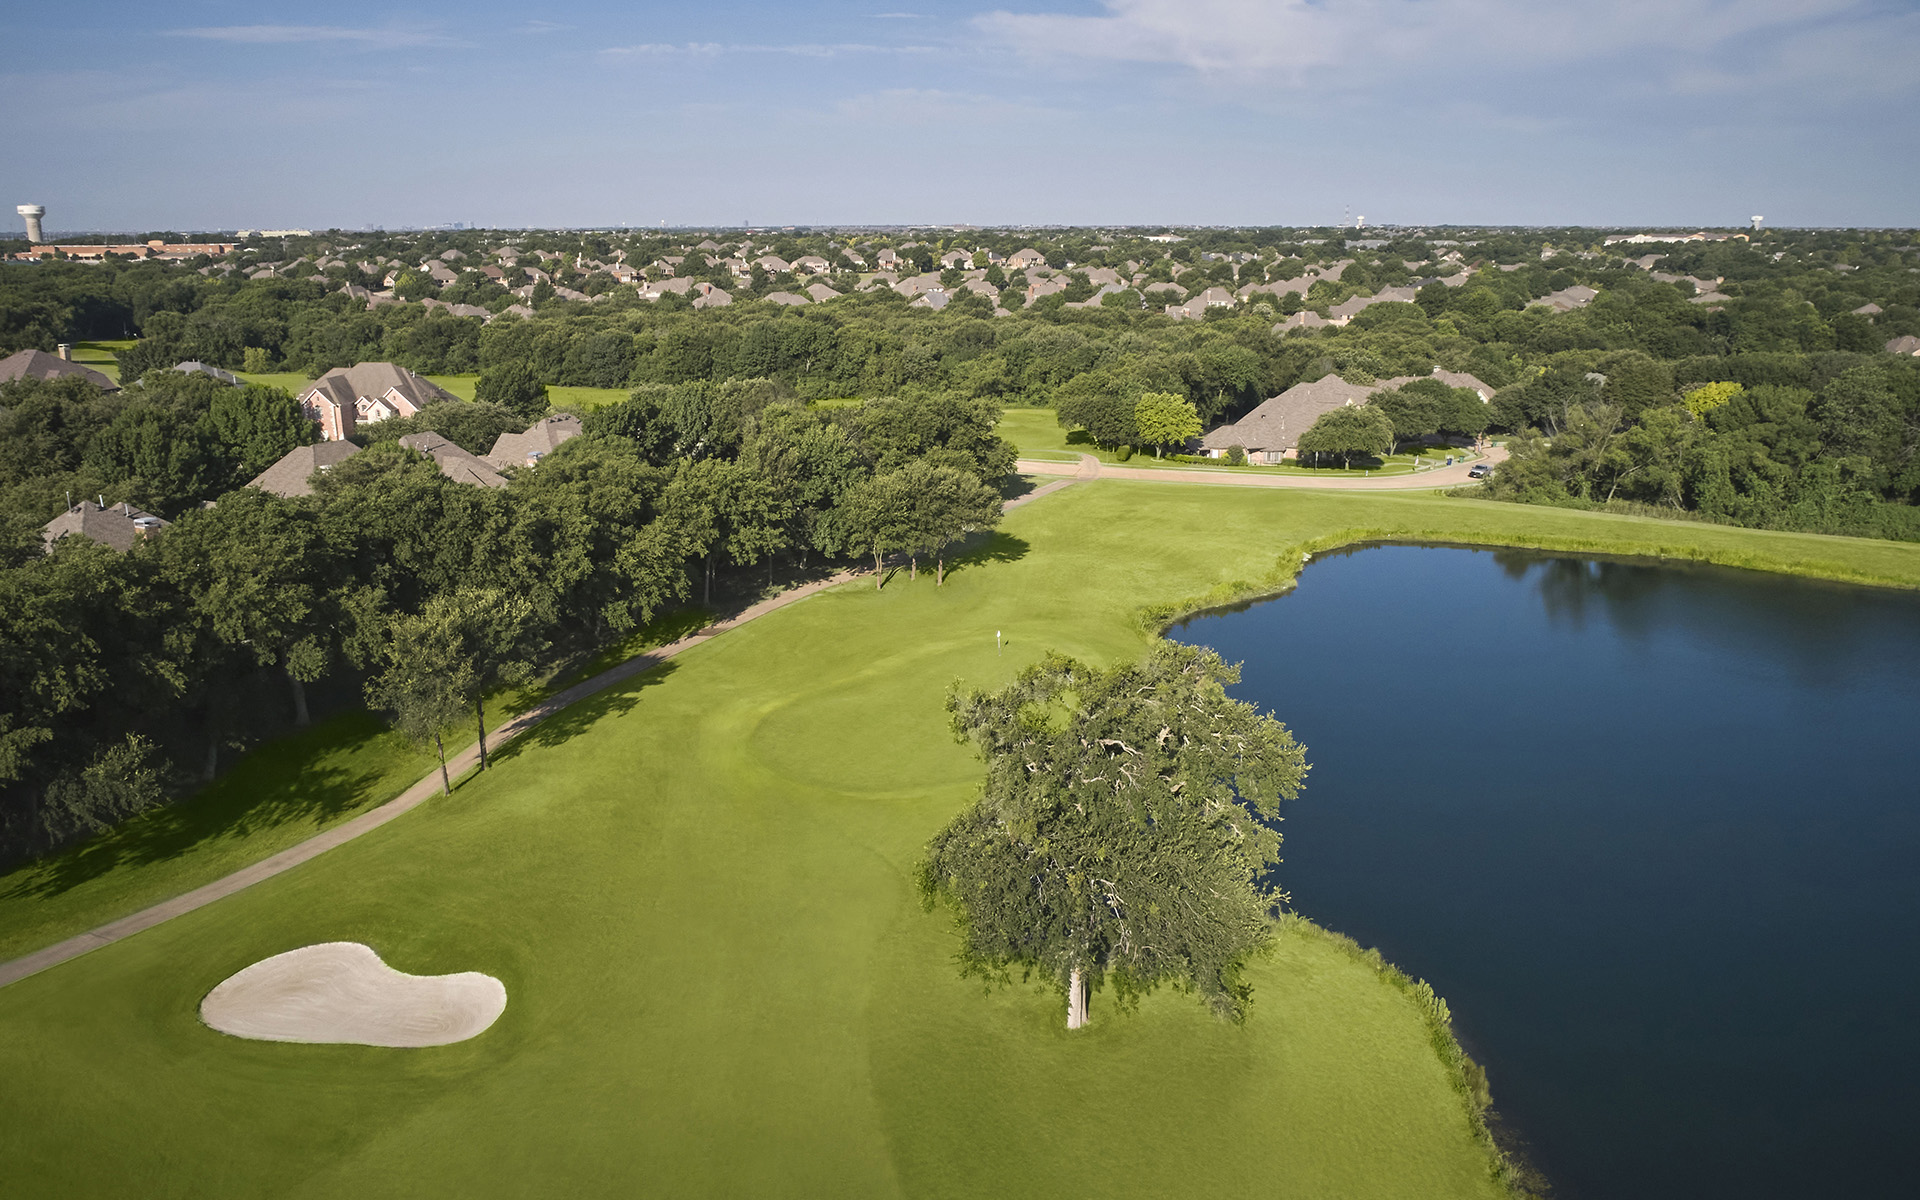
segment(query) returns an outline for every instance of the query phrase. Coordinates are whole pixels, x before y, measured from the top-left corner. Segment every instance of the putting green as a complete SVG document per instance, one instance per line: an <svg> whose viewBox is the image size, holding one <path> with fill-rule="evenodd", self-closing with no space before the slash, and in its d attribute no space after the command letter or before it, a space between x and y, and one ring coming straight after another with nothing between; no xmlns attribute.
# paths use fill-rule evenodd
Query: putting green
<svg viewBox="0 0 1920 1200"><path fill-rule="evenodd" d="M1654 536L1715 554L1832 559L1857 576L1920 580L1920 548L1642 522L1424 496L1369 496L1100 482L1073 487L1010 515L990 561L965 562L947 584L848 585L751 623L555 718L509 748L485 777L299 869L0 991L0 1156L10 1188L32 1196L179 1196L1084 1195L1491 1196L1499 1191L1413 1000L1323 939L1290 931L1254 970L1255 1010L1245 1027L1220 1025L1189 998L1161 993L1125 1017L1096 995L1091 1029L1068 1036L1057 997L1018 987L989 994L954 975L949 918L918 908L908 874L927 838L971 797L979 767L946 733L941 701L950 680L992 686L1049 649L1109 662L1144 650L1138 608L1261 578L1282 551L1341 529L1480 540L1588 539L1629 551ZM484 971L514 998L494 1027L466 1043L412 1050L248 1042L212 1034L195 1016L207 990L250 963L301 945L361 941L414 974Z"/></svg>

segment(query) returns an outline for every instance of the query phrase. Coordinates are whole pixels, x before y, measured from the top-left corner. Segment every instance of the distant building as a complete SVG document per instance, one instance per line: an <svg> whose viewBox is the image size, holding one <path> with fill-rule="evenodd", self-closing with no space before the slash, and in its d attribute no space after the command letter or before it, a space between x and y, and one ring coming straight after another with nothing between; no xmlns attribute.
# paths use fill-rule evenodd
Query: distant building
<svg viewBox="0 0 1920 1200"><path fill-rule="evenodd" d="M1237 445L1246 451L1250 462L1277 463L1296 456L1299 437L1323 414L1339 407L1365 404L1375 393L1396 389L1421 377L1410 376L1396 377L1368 385L1350 384L1333 373L1316 381L1298 384L1260 404L1237 422L1219 427L1205 434L1200 444L1208 457L1223 457L1229 448ZM1483 402L1490 401L1495 389L1470 374L1435 368L1429 376L1451 387L1473 390Z"/></svg>
<svg viewBox="0 0 1920 1200"><path fill-rule="evenodd" d="M26 349L0 360L0 383L29 378L47 380L65 377L81 377L104 391L118 391L118 385L106 375L60 356L36 349Z"/></svg>
<svg viewBox="0 0 1920 1200"><path fill-rule="evenodd" d="M246 485L289 499L312 494L312 481L315 476L327 472L340 462L361 451L357 445L344 441L325 441L293 449Z"/></svg>
<svg viewBox="0 0 1920 1200"><path fill-rule="evenodd" d="M177 261L201 255L220 258L237 248L236 242L173 244L156 239L137 244L37 245L13 257L24 259L45 259L57 257L81 261L103 261L109 254L127 257Z"/></svg>
<svg viewBox="0 0 1920 1200"><path fill-rule="evenodd" d="M411 416L430 404L459 400L454 395L409 370L388 362L374 362L328 371L297 398L302 412L318 425L325 441L348 440L359 426L398 416Z"/></svg>
<svg viewBox="0 0 1920 1200"><path fill-rule="evenodd" d="M46 550L50 551L63 537L78 536L86 538L123 553L128 551L140 540L165 528L169 523L158 517L125 503L104 507L92 501L83 501L43 526L43 539Z"/></svg>
<svg viewBox="0 0 1920 1200"><path fill-rule="evenodd" d="M1913 335L1903 335L1886 343L1885 347L1886 351L1897 355L1912 356L1920 356L1920 338Z"/></svg>
<svg viewBox="0 0 1920 1200"><path fill-rule="evenodd" d="M190 360L178 364L172 369L178 372L202 374L231 386L240 386L243 381L234 373L194 360Z"/></svg>

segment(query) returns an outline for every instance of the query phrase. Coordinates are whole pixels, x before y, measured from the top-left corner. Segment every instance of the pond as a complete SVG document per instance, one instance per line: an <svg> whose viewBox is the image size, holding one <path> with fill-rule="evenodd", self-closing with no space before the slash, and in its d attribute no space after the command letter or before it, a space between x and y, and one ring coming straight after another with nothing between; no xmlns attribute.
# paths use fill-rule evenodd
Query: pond
<svg viewBox="0 0 1920 1200"><path fill-rule="evenodd" d="M1284 884L1298 912L1380 951L1448 999L1466 1049L1489 1070L1497 1111L1562 1199L1913 1195L1920 1155L1920 597L1721 569L1437 547L1381 546L1320 558L1286 597L1192 619L1169 634L1245 664L1238 695L1276 713L1310 750L1309 788L1287 807Z"/></svg>

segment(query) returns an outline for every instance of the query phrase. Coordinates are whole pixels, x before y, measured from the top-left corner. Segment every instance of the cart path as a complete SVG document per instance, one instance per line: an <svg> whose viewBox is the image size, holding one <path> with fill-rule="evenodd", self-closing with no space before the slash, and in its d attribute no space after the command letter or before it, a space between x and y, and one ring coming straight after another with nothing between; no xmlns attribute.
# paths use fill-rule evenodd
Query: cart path
<svg viewBox="0 0 1920 1200"><path fill-rule="evenodd" d="M414 809L441 791L441 773L437 766L399 796L275 854L190 891L26 955L0 963L0 988L199 908L289 870L373 830ZM849 571L787 590L665 646L637 656L559 692L538 705L503 722L488 733L489 750L497 751L499 747L570 705L630 679L687 650L729 630L826 589L858 578L861 573ZM479 763L478 743L448 758L447 770L456 777ZM1049 484L1007 506L1014 507L1066 484Z"/></svg>
<svg viewBox="0 0 1920 1200"><path fill-rule="evenodd" d="M1069 476L1077 480L1100 479L1234 486L1353 490L1428 490L1462 485L1472 481L1467 474L1475 465L1496 465L1509 456L1505 444L1495 444L1481 452L1481 457L1449 467L1437 467L1412 474L1375 477L1340 476L1324 478L1199 469L1129 467L1103 463L1093 455L1081 454L1077 463L1021 458L1016 469L1024 475Z"/></svg>

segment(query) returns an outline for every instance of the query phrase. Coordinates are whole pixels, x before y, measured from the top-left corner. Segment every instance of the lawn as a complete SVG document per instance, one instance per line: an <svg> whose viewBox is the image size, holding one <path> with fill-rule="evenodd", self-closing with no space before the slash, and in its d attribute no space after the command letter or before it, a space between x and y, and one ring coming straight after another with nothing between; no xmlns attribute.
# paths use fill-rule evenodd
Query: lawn
<svg viewBox="0 0 1920 1200"><path fill-rule="evenodd" d="M930 579L843 587L767 616L554 719L504 753L494 771L323 858L163 926L0 990L0 1152L12 1190L36 1196L581 1195L1099 1195L1493 1196L1487 1162L1413 1000L1324 938L1290 929L1252 973L1256 1003L1246 1026L1218 1024L1191 998L1161 993L1127 1016L1096 995L1091 1029L1069 1037L1058 998L1019 987L989 993L954 976L951 921L918 906L909 873L927 838L971 797L979 767L945 732L941 701L950 680L993 686L1050 649L1110 663L1146 648L1140 609L1271 586L1311 547L1356 534L1671 551L1920 586L1920 547L1682 525L1455 499L1098 482L1074 486L1009 515L1000 535L935 590ZM197 1000L232 971L287 948L336 938L369 942L402 971L487 970L507 983L509 1006L496 1027L466 1044L416 1051L238 1042L198 1025Z"/></svg>
<svg viewBox="0 0 1920 1200"><path fill-rule="evenodd" d="M136 339L86 341L75 343L71 352L73 361L105 374L116 383L120 382L116 352L131 347Z"/></svg>
<svg viewBox="0 0 1920 1200"><path fill-rule="evenodd" d="M1079 455L1091 454L1102 462L1168 470L1231 470L1253 474L1273 474L1327 478L1409 474L1416 470L1415 457L1427 468L1443 461L1448 451L1390 455L1378 466L1367 469L1313 468L1290 465L1228 467L1224 461L1210 461L1202 465L1155 458L1151 451L1138 452L1123 461L1115 451L1100 448L1087 440L1084 431L1068 431L1059 426L1054 409L1011 406L1004 411L996 431L1030 458L1046 461L1076 461ZM1472 456L1456 450L1456 458Z"/></svg>

